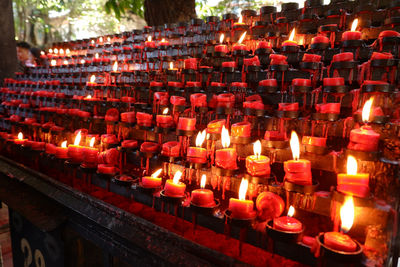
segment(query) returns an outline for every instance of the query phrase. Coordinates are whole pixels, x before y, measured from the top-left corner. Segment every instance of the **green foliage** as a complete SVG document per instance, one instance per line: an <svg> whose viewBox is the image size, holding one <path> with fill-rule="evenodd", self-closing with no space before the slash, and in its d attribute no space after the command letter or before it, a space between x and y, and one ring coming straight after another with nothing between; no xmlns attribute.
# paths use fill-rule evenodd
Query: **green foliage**
<svg viewBox="0 0 400 267"><path fill-rule="evenodd" d="M119 20L125 15L127 11L142 17L144 16L144 0L108 0L105 4L105 10L109 15L112 11L114 13L115 17Z"/></svg>
<svg viewBox="0 0 400 267"><path fill-rule="evenodd" d="M258 10L262 6L267 5L272 3L272 1L258 0L223 0L219 1L216 5L212 6L209 0L196 0L196 6L197 12L199 17L204 18L208 16L221 16L226 13L234 13L239 14L241 10L246 9L251 9Z"/></svg>

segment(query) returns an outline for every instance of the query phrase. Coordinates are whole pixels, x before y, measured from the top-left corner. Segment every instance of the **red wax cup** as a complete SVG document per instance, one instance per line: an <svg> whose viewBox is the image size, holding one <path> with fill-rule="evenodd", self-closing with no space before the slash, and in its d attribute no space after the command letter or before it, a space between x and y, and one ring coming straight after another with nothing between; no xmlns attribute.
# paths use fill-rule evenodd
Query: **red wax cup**
<svg viewBox="0 0 400 267"><path fill-rule="evenodd" d="M41 142L31 141L31 142L30 146L32 150L36 151L40 151L44 150L46 142L45 144L45 142Z"/></svg>
<svg viewBox="0 0 400 267"><path fill-rule="evenodd" d="M282 46L298 46L298 43L295 41L293 41L287 40L283 42Z"/></svg>
<svg viewBox="0 0 400 267"><path fill-rule="evenodd" d="M311 44L324 43L329 43L330 41L328 37L320 35L317 36L312 38Z"/></svg>
<svg viewBox="0 0 400 267"><path fill-rule="evenodd" d="M99 164L103 164L116 165L118 162L120 154L118 150L114 148L112 148L98 154L98 158L97 159Z"/></svg>
<svg viewBox="0 0 400 267"><path fill-rule="evenodd" d="M241 200L234 198L230 198L229 201L229 208L228 208L232 213L231 217L238 219L247 219L252 218L255 214L254 208L254 204L252 200Z"/></svg>
<svg viewBox="0 0 400 267"><path fill-rule="evenodd" d="M238 122L240 123L236 123L231 126L231 136L234 137L250 137L251 135L251 124L248 122Z"/></svg>
<svg viewBox="0 0 400 267"><path fill-rule="evenodd" d="M354 40L360 40L361 38L361 32L357 31L347 31L343 33L342 36L341 40L343 41Z"/></svg>
<svg viewBox="0 0 400 267"><path fill-rule="evenodd" d="M184 97L178 96L171 96L170 98L170 102L172 105L185 106L186 104L186 99Z"/></svg>
<svg viewBox="0 0 400 267"><path fill-rule="evenodd" d="M134 123L135 121L136 115L134 111L129 111L131 112L125 112L121 113L121 121L123 122L130 123Z"/></svg>
<svg viewBox="0 0 400 267"><path fill-rule="evenodd" d="M245 50L247 51L248 49L245 44L237 44L233 45L233 51L237 51L241 50L241 51Z"/></svg>
<svg viewBox="0 0 400 267"><path fill-rule="evenodd" d="M165 41L160 41L158 45L161 46L169 46L170 44L168 40L163 40Z"/></svg>
<svg viewBox="0 0 400 267"><path fill-rule="evenodd" d="M251 58L247 58L243 59L243 64L246 66L260 66L260 62L258 56L255 56Z"/></svg>
<svg viewBox="0 0 400 267"><path fill-rule="evenodd" d="M310 185L312 184L311 163L310 161L304 159L301 159L297 160L289 160L284 162L285 180L286 180L293 183L301 185Z"/></svg>
<svg viewBox="0 0 400 267"><path fill-rule="evenodd" d="M103 174L108 174L113 175L117 173L117 168L115 166L111 165L103 164L99 164L97 167L97 172Z"/></svg>
<svg viewBox="0 0 400 267"><path fill-rule="evenodd" d="M338 191L348 195L351 195L359 197L365 197L369 196L369 174L367 173L358 173L353 175L345 173L342 173L337 175L337 189Z"/></svg>
<svg viewBox="0 0 400 267"><path fill-rule="evenodd" d="M396 31L388 30L387 30L380 32L379 36L378 37L378 38L391 37L400 37L400 33Z"/></svg>
<svg viewBox="0 0 400 267"><path fill-rule="evenodd" d="M339 251L348 252L352 252L356 251L357 247L357 244L347 235L337 232L326 232L328 233L324 233L324 244L331 249Z"/></svg>
<svg viewBox="0 0 400 267"><path fill-rule="evenodd" d="M163 156L170 157L179 157L180 153L180 146L179 142L175 141L171 141L167 142L162 145L162 149L161 153Z"/></svg>
<svg viewBox="0 0 400 267"><path fill-rule="evenodd" d="M222 44L215 46L214 51L217 52L224 53L228 53L228 47L225 45Z"/></svg>
<svg viewBox="0 0 400 267"><path fill-rule="evenodd" d="M90 147L86 147L84 151L84 157L83 162L87 165L92 165L97 164L98 154L98 149L96 148Z"/></svg>
<svg viewBox="0 0 400 267"><path fill-rule="evenodd" d="M112 134L104 134L102 135L101 136L101 143L106 144L114 144L118 143L118 140L116 136Z"/></svg>
<svg viewBox="0 0 400 267"><path fill-rule="evenodd" d="M321 61L321 57L320 55L312 54L304 54L302 61L305 62L319 62Z"/></svg>
<svg viewBox="0 0 400 267"><path fill-rule="evenodd" d="M262 110L264 109L264 104L260 101L254 100L256 101L247 101L243 102L243 108L257 109Z"/></svg>
<svg viewBox="0 0 400 267"><path fill-rule="evenodd" d="M253 176L269 176L270 174L270 159L266 156L262 155L256 156L257 155L253 155L246 157L246 169L249 174Z"/></svg>
<svg viewBox="0 0 400 267"><path fill-rule="evenodd" d="M216 166L223 169L228 169L232 170L237 169L237 154L235 149L233 148L226 148L222 149L216 150L215 159Z"/></svg>
<svg viewBox="0 0 400 267"><path fill-rule="evenodd" d="M316 104L316 109L317 113L330 113L339 114L340 112L341 104L339 103L327 103L325 104Z"/></svg>
<svg viewBox="0 0 400 267"><path fill-rule="evenodd" d="M183 197L185 194L186 185L185 184L181 182L175 183L174 184L173 179L168 179L164 187L164 193L166 196L173 197Z"/></svg>
<svg viewBox="0 0 400 267"><path fill-rule="evenodd" d="M136 148L138 146L138 142L135 140L125 140L121 142L121 147L126 148Z"/></svg>
<svg viewBox="0 0 400 267"><path fill-rule="evenodd" d="M385 53L373 52L371 58L369 59L374 60L383 60L392 59L393 57L394 56L390 53L384 52Z"/></svg>
<svg viewBox="0 0 400 267"><path fill-rule="evenodd" d="M167 87L176 87L181 88L183 87L183 83L179 82L171 81L169 81L167 85L169 86Z"/></svg>
<svg viewBox="0 0 400 267"><path fill-rule="evenodd" d="M349 149L355 150L368 151L368 152L373 151L377 151L380 137L380 134L374 131L370 126L366 125L365 125L358 129L353 129L350 133L350 142L348 146Z"/></svg>
<svg viewBox="0 0 400 267"><path fill-rule="evenodd" d="M294 218L286 216L282 216L284 217L275 218L273 221L273 228L279 230L289 232L300 232L302 229L302 223L298 220Z"/></svg>
<svg viewBox="0 0 400 267"><path fill-rule="evenodd" d="M177 129L178 128L179 130L192 131L196 130L196 118L179 117Z"/></svg>
<svg viewBox="0 0 400 267"><path fill-rule="evenodd" d="M302 144L305 145L319 146L324 147L326 146L326 142L327 138L320 137L308 136L303 136L302 140Z"/></svg>
<svg viewBox="0 0 400 267"><path fill-rule="evenodd" d="M83 146L75 145L69 145L68 148L68 156L72 162L74 162L78 163L82 162L84 157L85 149Z"/></svg>
<svg viewBox="0 0 400 267"><path fill-rule="evenodd" d="M226 124L226 120L224 119L218 119L220 120L215 120L208 123L207 128L207 133L211 133L220 134L222 130L222 127Z"/></svg>
<svg viewBox="0 0 400 267"><path fill-rule="evenodd" d="M298 111L299 107L298 102L294 103L279 103L278 108L278 110L283 111Z"/></svg>
<svg viewBox="0 0 400 267"><path fill-rule="evenodd" d="M61 159L67 159L68 157L68 148L61 147L57 147L56 149L56 153L55 154L56 158Z"/></svg>
<svg viewBox="0 0 400 267"><path fill-rule="evenodd" d="M141 182L143 187L146 188L154 188L161 187L162 179L162 178L148 176L144 176L143 178L142 176L142 182Z"/></svg>
<svg viewBox="0 0 400 267"><path fill-rule="evenodd" d="M152 124L152 120L153 116L150 114L141 112L137 112L136 115L137 124L141 126L150 127Z"/></svg>
<svg viewBox="0 0 400 267"><path fill-rule="evenodd" d="M157 143L149 142L143 142L141 146L140 147L140 151L145 153L147 152L154 153L158 151L159 149L159 145Z"/></svg>
<svg viewBox="0 0 400 267"><path fill-rule="evenodd" d="M160 104L161 105L168 105L169 100L169 96L168 92L155 92L153 98L154 96L153 102L156 103Z"/></svg>
<svg viewBox="0 0 400 267"><path fill-rule="evenodd" d="M207 160L207 152L205 148L197 147L189 147L187 151L187 160L193 163L205 163Z"/></svg>
<svg viewBox="0 0 400 267"><path fill-rule="evenodd" d="M195 58L189 58L184 60L184 68L187 69L192 69L196 70L197 68L197 59Z"/></svg>
<svg viewBox="0 0 400 267"><path fill-rule="evenodd" d="M210 207L215 206L215 202L213 193L211 190L207 189L196 189L191 192L191 202L196 205L198 206L205 207Z"/></svg>
<svg viewBox="0 0 400 267"><path fill-rule="evenodd" d="M259 43L258 41L257 48L258 49L268 49L272 48L272 45L268 42L264 41L260 41Z"/></svg>
<svg viewBox="0 0 400 267"><path fill-rule="evenodd" d="M287 140L286 134L285 132L273 131L268 131L268 129L265 133L264 138L264 140L271 141L283 141Z"/></svg>
<svg viewBox="0 0 400 267"><path fill-rule="evenodd" d="M355 60L354 59L353 53L349 52L343 52L345 53L336 54L333 56L332 61L333 62L351 61Z"/></svg>
<svg viewBox="0 0 400 267"><path fill-rule="evenodd" d="M57 147L55 145L48 143L45 146L45 153L50 154L56 154Z"/></svg>
<svg viewBox="0 0 400 267"><path fill-rule="evenodd" d="M229 68L236 68L236 62L234 61L230 61L228 62L223 62L222 65L223 69L224 67Z"/></svg>
<svg viewBox="0 0 400 267"><path fill-rule="evenodd" d="M343 86L344 84L344 78L342 77L337 77L335 78L324 78L323 81L323 85L326 86Z"/></svg>
<svg viewBox="0 0 400 267"><path fill-rule="evenodd" d="M271 56L270 54L270 65L285 65L289 64L287 62L287 57L283 55L276 54L272 54Z"/></svg>
<svg viewBox="0 0 400 267"><path fill-rule="evenodd" d="M167 128L171 127L175 124L174 123L173 119L171 115L157 115L156 118L156 123L158 127Z"/></svg>
<svg viewBox="0 0 400 267"><path fill-rule="evenodd" d="M185 87L201 87L201 82L199 82L187 81Z"/></svg>
<svg viewBox="0 0 400 267"><path fill-rule="evenodd" d="M25 143L28 139L14 139L14 143L18 145L24 145Z"/></svg>
<svg viewBox="0 0 400 267"><path fill-rule="evenodd" d="M277 85L277 80L275 79L265 79L267 80L262 80L259 82L259 86L272 87L276 87Z"/></svg>
<svg viewBox="0 0 400 267"><path fill-rule="evenodd" d="M153 41L145 41L145 47L150 48L155 48L156 47L156 43Z"/></svg>
<svg viewBox="0 0 400 267"><path fill-rule="evenodd" d="M235 102L235 96L233 94L229 93L224 93L226 94L219 94L217 97L217 106L220 107L228 108L233 107L233 106Z"/></svg>
<svg viewBox="0 0 400 267"><path fill-rule="evenodd" d="M191 94L190 97L190 101L192 106L195 107L207 107L207 95L205 94L199 93L195 93L197 94Z"/></svg>
<svg viewBox="0 0 400 267"><path fill-rule="evenodd" d="M312 80L308 79L297 78L292 80L292 85L295 86L311 86L311 81Z"/></svg>

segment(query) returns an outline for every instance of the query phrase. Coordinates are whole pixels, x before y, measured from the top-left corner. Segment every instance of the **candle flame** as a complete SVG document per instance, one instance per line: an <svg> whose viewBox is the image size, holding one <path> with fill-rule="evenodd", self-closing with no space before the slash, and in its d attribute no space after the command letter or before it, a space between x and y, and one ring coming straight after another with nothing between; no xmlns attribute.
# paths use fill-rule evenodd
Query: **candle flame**
<svg viewBox="0 0 400 267"><path fill-rule="evenodd" d="M83 59L79 62L82 64L86 63L85 62L85 60Z"/></svg>
<svg viewBox="0 0 400 267"><path fill-rule="evenodd" d="M258 139L253 145L253 149L254 155L258 158L260 157L262 148L261 145L261 143Z"/></svg>
<svg viewBox="0 0 400 267"><path fill-rule="evenodd" d="M98 59L99 58L99 54L97 52L95 55L95 59Z"/></svg>
<svg viewBox="0 0 400 267"><path fill-rule="evenodd" d="M203 174L201 178L201 182L200 186L203 190L205 187L207 178L205 174Z"/></svg>
<svg viewBox="0 0 400 267"><path fill-rule="evenodd" d="M100 37L99 40L100 43L104 42L103 41L103 37Z"/></svg>
<svg viewBox="0 0 400 267"><path fill-rule="evenodd" d="M43 51L39 52L42 54L40 55L45 55L45 52Z"/></svg>
<svg viewBox="0 0 400 267"><path fill-rule="evenodd" d="M89 95L84 99L91 99L92 97L93 96Z"/></svg>
<svg viewBox="0 0 400 267"><path fill-rule="evenodd" d="M53 53L53 49L51 47L48 51L50 54Z"/></svg>
<svg viewBox="0 0 400 267"><path fill-rule="evenodd" d="M110 42L111 40L111 38L109 37L107 37L107 41Z"/></svg>
<svg viewBox="0 0 400 267"><path fill-rule="evenodd" d="M96 79L96 76L95 75L91 75L90 80L91 83L94 83Z"/></svg>
<svg viewBox="0 0 400 267"><path fill-rule="evenodd" d="M66 54L69 55L70 53L70 49L67 48L66 50Z"/></svg>
<svg viewBox="0 0 400 267"><path fill-rule="evenodd" d="M95 139L95 137L92 137L90 141L90 145L89 143L90 147L94 147Z"/></svg>
<svg viewBox="0 0 400 267"><path fill-rule="evenodd" d="M289 40L288 38L289 41L294 41L295 33L295 28L293 28L289 36Z"/></svg>
<svg viewBox="0 0 400 267"><path fill-rule="evenodd" d="M343 205L340 210L341 224L341 230L344 232L348 232L351 228L353 224L354 220L354 206L353 197L351 196L347 196Z"/></svg>
<svg viewBox="0 0 400 267"><path fill-rule="evenodd" d="M64 51L62 47L59 51L60 54L64 54Z"/></svg>
<svg viewBox="0 0 400 267"><path fill-rule="evenodd" d="M224 36L225 37L223 33L220 35L219 42L222 44L224 40Z"/></svg>
<svg viewBox="0 0 400 267"><path fill-rule="evenodd" d="M248 187L248 180L243 178L242 179L239 189L239 200L245 200L246 198L247 191Z"/></svg>
<svg viewBox="0 0 400 267"><path fill-rule="evenodd" d="M94 44L96 42L93 40L91 40L91 44Z"/></svg>
<svg viewBox="0 0 400 267"><path fill-rule="evenodd" d="M56 60L54 59L52 60L51 61L51 66L56 66Z"/></svg>
<svg viewBox="0 0 400 267"><path fill-rule="evenodd" d="M199 131L199 132L196 138L196 147L201 147L206 137L206 130L202 131Z"/></svg>
<svg viewBox="0 0 400 267"><path fill-rule="evenodd" d="M164 108L163 112L161 113L164 115L168 114L169 110L168 108Z"/></svg>
<svg viewBox="0 0 400 267"><path fill-rule="evenodd" d="M75 138L74 143L75 146L78 146L81 140L81 131L79 131Z"/></svg>
<svg viewBox="0 0 400 267"><path fill-rule="evenodd" d="M115 63L113 65L113 70L115 73L118 69L118 63L116 60Z"/></svg>
<svg viewBox="0 0 400 267"><path fill-rule="evenodd" d="M224 125L223 125L221 133L221 141L223 148L228 148L230 145L230 139L229 132L225 127Z"/></svg>
<svg viewBox="0 0 400 267"><path fill-rule="evenodd" d="M289 208L287 215L289 217L293 217L293 216L295 212L295 210L293 206L291 205Z"/></svg>
<svg viewBox="0 0 400 267"><path fill-rule="evenodd" d="M161 168L159 169L152 174L151 177L155 178L159 178L157 177L161 174L162 170Z"/></svg>
<svg viewBox="0 0 400 267"><path fill-rule="evenodd" d="M68 65L68 61L66 60L64 60L63 63L64 65Z"/></svg>
<svg viewBox="0 0 400 267"><path fill-rule="evenodd" d="M152 35L148 36L147 41L150 42L152 41L152 36L150 36Z"/></svg>
<svg viewBox="0 0 400 267"><path fill-rule="evenodd" d="M298 160L300 156L300 145L298 136L296 132L292 130L290 142L290 146L292 151L293 158L294 160Z"/></svg>
<svg viewBox="0 0 400 267"><path fill-rule="evenodd" d="M353 20L351 27L351 31L356 31L358 24L358 19L354 19L356 20Z"/></svg>
<svg viewBox="0 0 400 267"><path fill-rule="evenodd" d="M238 39L238 44L241 44L243 41L247 33L247 31L245 31L241 36L239 40Z"/></svg>
<svg viewBox="0 0 400 267"><path fill-rule="evenodd" d="M62 148L66 148L67 146L67 141L63 141L61 145Z"/></svg>
<svg viewBox="0 0 400 267"><path fill-rule="evenodd" d="M367 123L369 121L370 117L371 108L373 103L374 98L372 96L370 99L366 101L363 107L362 112L362 119L364 123Z"/></svg>
<svg viewBox="0 0 400 267"><path fill-rule="evenodd" d="M243 18L241 14L238 20L238 23L243 23Z"/></svg>
<svg viewBox="0 0 400 267"><path fill-rule="evenodd" d="M357 173L357 160L352 156L348 156L347 161L347 174L352 175L356 175Z"/></svg>
<svg viewBox="0 0 400 267"><path fill-rule="evenodd" d="M54 50L55 55L56 54L58 54L58 49L56 47Z"/></svg>
<svg viewBox="0 0 400 267"><path fill-rule="evenodd" d="M178 184L180 179L181 179L182 173L181 171L177 171L174 176L173 178L173 182L174 184Z"/></svg>
<svg viewBox="0 0 400 267"><path fill-rule="evenodd" d="M23 138L23 134L24 133L20 132L18 134L18 140L22 140Z"/></svg>
<svg viewBox="0 0 400 267"><path fill-rule="evenodd" d="M169 65L169 69L171 69L172 71L173 67L173 62L170 62Z"/></svg>

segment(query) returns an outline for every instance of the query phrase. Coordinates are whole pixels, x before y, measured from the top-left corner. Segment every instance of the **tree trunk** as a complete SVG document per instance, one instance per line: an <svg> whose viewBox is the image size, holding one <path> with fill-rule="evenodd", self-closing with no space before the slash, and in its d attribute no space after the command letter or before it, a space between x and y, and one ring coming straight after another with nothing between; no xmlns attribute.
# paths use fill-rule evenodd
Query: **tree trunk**
<svg viewBox="0 0 400 267"><path fill-rule="evenodd" d="M36 46L37 44L37 42L35 30L35 23L31 21L30 22L30 30L29 34L30 36L30 40L31 44Z"/></svg>
<svg viewBox="0 0 400 267"><path fill-rule="evenodd" d="M2 14L0 17L0 72L0 84L2 84L4 78L9 77L13 77L16 70L16 59L17 61L16 52L16 47L13 16L12 1L10 0L2 0L0 3L0 10L2 10Z"/></svg>
<svg viewBox="0 0 400 267"><path fill-rule="evenodd" d="M164 25L165 23L169 23L184 22L196 17L195 4L195 0L145 0L144 5L144 14L146 22L149 26L153 26Z"/></svg>

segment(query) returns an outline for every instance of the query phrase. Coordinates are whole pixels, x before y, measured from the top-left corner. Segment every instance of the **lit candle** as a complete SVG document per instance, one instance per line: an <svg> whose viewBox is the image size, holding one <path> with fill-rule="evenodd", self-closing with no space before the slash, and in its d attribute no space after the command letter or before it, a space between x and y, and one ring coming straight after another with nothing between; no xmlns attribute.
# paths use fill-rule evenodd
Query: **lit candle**
<svg viewBox="0 0 400 267"><path fill-rule="evenodd" d="M307 160L303 159L299 159L300 157L300 146L299 139L296 132L292 131L291 136L290 143L291 151L292 149L293 160L284 161L285 180L296 184L305 185L311 185L312 183L311 166L311 162Z"/></svg>
<svg viewBox="0 0 400 267"><path fill-rule="evenodd" d="M226 45L223 44L224 36L223 32L220 36L220 40L219 38L220 44L216 46L215 47L215 52L226 53L228 53L228 49Z"/></svg>
<svg viewBox="0 0 400 267"><path fill-rule="evenodd" d="M169 110L168 108L165 108L162 113L162 115L157 115L156 118L156 122L158 127L167 128L172 127L174 123L173 119L171 115L167 115Z"/></svg>
<svg viewBox="0 0 400 267"><path fill-rule="evenodd" d="M242 44L243 41L247 33L247 31L243 33L236 44L233 47L233 51L243 50L247 50L247 49L246 45Z"/></svg>
<svg viewBox="0 0 400 267"><path fill-rule="evenodd" d="M278 218L273 219L273 229L289 232L300 232L302 229L302 223L298 220L292 217L294 214L295 210L293 206L290 206L288 211L287 216L283 216Z"/></svg>
<svg viewBox="0 0 400 267"><path fill-rule="evenodd" d="M305 145L318 146L322 147L326 147L326 142L327 138L322 137L308 136L303 136L302 140L302 144Z"/></svg>
<svg viewBox="0 0 400 267"><path fill-rule="evenodd" d="M324 244L331 249L344 252L354 252L357 248L357 244L347 235L342 233L336 232L328 232L324 234ZM341 230L344 232L348 232L351 228L353 224L354 220L354 204L352 196L348 196L340 210L341 224Z"/></svg>
<svg viewBox="0 0 400 267"><path fill-rule="evenodd" d="M355 40L360 40L361 38L361 33L360 31L356 31L358 24L358 19L355 19L352 23L351 30L349 31L344 32L342 36L342 41Z"/></svg>
<svg viewBox="0 0 400 267"><path fill-rule="evenodd" d="M191 202L196 205L198 206L205 207L210 207L215 206L215 202L214 198L213 191L209 190L210 189L205 189L206 181L207 177L204 173L201 178L201 186L200 184L201 189L197 189L192 191L191 194Z"/></svg>
<svg viewBox="0 0 400 267"><path fill-rule="evenodd" d="M56 158L62 159L66 159L68 158L68 154L67 141L63 141L60 147L57 147L55 153Z"/></svg>
<svg viewBox="0 0 400 267"><path fill-rule="evenodd" d="M283 42L282 46L298 46L298 44L295 40L294 42L295 33L295 29L294 27L289 36L289 39Z"/></svg>
<svg viewBox="0 0 400 267"><path fill-rule="evenodd" d="M238 21L233 24L233 28L237 30L238 29L243 29L248 27L246 27L247 25L243 22L243 18L241 14L238 20Z"/></svg>
<svg viewBox="0 0 400 267"><path fill-rule="evenodd" d="M347 163L347 174L342 173L337 175L337 190L345 194L352 195L359 197L367 197L369 194L369 173L357 173L357 160L352 156L348 156Z"/></svg>
<svg viewBox="0 0 400 267"><path fill-rule="evenodd" d="M24 145L24 143L29 139L24 139L23 136L22 132L19 132L17 138L18 139L14 139L14 143L18 145Z"/></svg>
<svg viewBox="0 0 400 267"><path fill-rule="evenodd" d="M91 75L90 80L85 84L88 86L95 86L98 84L94 81L96 81L96 77L95 75Z"/></svg>
<svg viewBox="0 0 400 267"><path fill-rule="evenodd" d="M229 201L229 208L227 208L231 211L232 215L232 217L238 219L249 219L253 217L254 217L255 213L254 208L254 204L252 200L246 200L246 197L248 185L248 180L247 180L243 178L242 179L239 189L239 197L238 199L234 198L230 198Z"/></svg>
<svg viewBox="0 0 400 267"><path fill-rule="evenodd" d="M148 48L154 48L156 47L156 43L153 41L152 40L152 36L148 36L147 41L145 43L145 47Z"/></svg>
<svg viewBox="0 0 400 267"><path fill-rule="evenodd" d="M79 131L75 138L74 143L73 145L69 145L68 148L68 156L71 160L72 161L78 163L82 162L83 160L85 149L84 147L79 145L81 140L81 131Z"/></svg>
<svg viewBox="0 0 400 267"><path fill-rule="evenodd" d="M216 151L215 162L217 167L225 169L237 169L237 154L235 149L233 148L229 148L230 144L230 138L228 130L223 125L221 133L221 140L222 146L223 148Z"/></svg>
<svg viewBox="0 0 400 267"><path fill-rule="evenodd" d="M179 181L181 179L182 173L181 171L177 171L174 176L173 179L168 179L166 182L164 189L164 193L166 196L173 197L183 197L185 194L186 185L183 183Z"/></svg>
<svg viewBox="0 0 400 267"><path fill-rule="evenodd" d="M159 46L163 49L165 49L168 45L169 47L169 41L164 39L164 38L159 42Z"/></svg>
<svg viewBox="0 0 400 267"><path fill-rule="evenodd" d="M363 125L362 127L357 129L353 129L350 133L350 141L348 147L348 149L354 150L371 152L372 151L377 151L380 137L380 134L374 131L371 126L367 125ZM362 119L364 123L368 123L369 121L370 114L373 101L373 97L372 97L364 104L362 112Z"/></svg>
<svg viewBox="0 0 400 267"><path fill-rule="evenodd" d="M202 148L203 143L206 137L206 130L199 132L197 136L195 141L196 147L189 147L187 151L187 158L189 162L194 163L206 163L207 159L207 152L205 148Z"/></svg>
<svg viewBox="0 0 400 267"><path fill-rule="evenodd" d="M162 178L157 177L161 174L162 170L163 169L159 169L150 176L146 176L142 177L142 180L141 185L145 188L154 188L161 187L162 179Z"/></svg>
<svg viewBox="0 0 400 267"><path fill-rule="evenodd" d="M94 166L97 164L98 154L98 149L94 147L95 139L95 137L92 137L90 141L89 147L86 147L84 151L84 164L87 166Z"/></svg>
<svg viewBox="0 0 400 267"><path fill-rule="evenodd" d="M246 157L246 168L248 173L253 176L269 176L270 174L270 160L267 156L261 155L261 143L258 139L253 145L253 147L254 155L253 155Z"/></svg>

